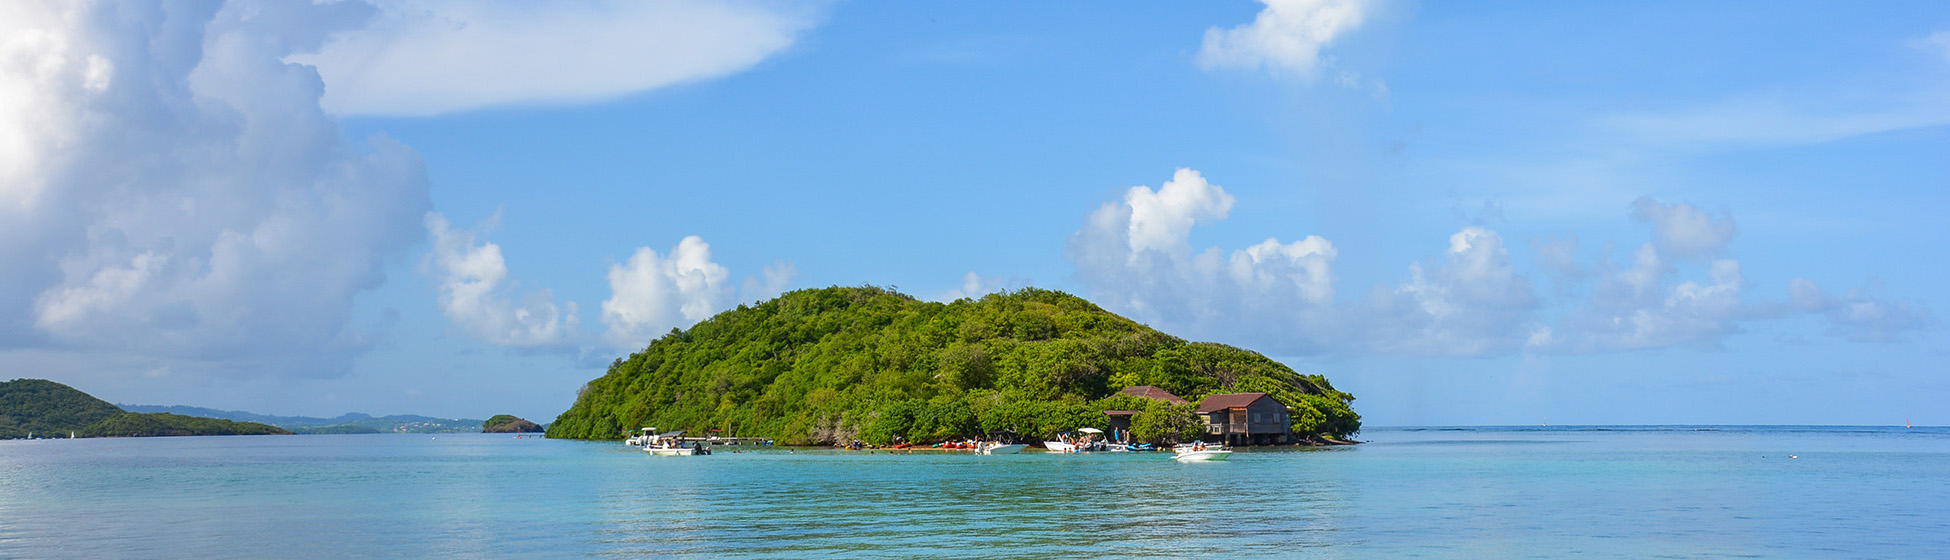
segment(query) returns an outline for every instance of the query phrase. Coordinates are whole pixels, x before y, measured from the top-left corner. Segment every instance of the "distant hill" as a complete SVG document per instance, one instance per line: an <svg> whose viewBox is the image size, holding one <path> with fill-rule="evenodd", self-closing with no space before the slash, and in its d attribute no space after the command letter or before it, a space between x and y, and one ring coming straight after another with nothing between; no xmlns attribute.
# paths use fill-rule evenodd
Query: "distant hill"
<svg viewBox="0 0 1950 560"><path fill-rule="evenodd" d="M288 435L294 432L274 426L252 422L240 422L229 420L178 415L169 413L143 413L127 412L103 419L77 431L78 437L143 437L166 436L221 435Z"/></svg>
<svg viewBox="0 0 1950 560"><path fill-rule="evenodd" d="M19 379L0 383L0 439L21 438L31 435L43 437L66 437L69 433L79 437L116 437L291 434L285 429L263 424L172 414L129 412L64 384L40 379Z"/></svg>
<svg viewBox="0 0 1950 560"><path fill-rule="evenodd" d="M1123 387L1151 385L1193 401L1219 393L1258 392L1269 394L1290 408L1292 432L1342 439L1360 430L1360 418L1349 406L1352 396L1334 389L1323 376L1299 373L1254 351L1215 343L1189 342L1145 326L1066 293L1033 288L946 303L928 302L889 290L869 286L798 290L768 301L737 306L684 330L674 330L611 365L607 373L584 386L574 404L547 427L548 437L614 439L641 427L775 438L783 443L933 442L1007 431L1026 437L1043 437L1083 427L1108 428L1107 410L1142 410L1133 425L1177 426L1197 421L1190 406L1165 411L1156 401L1117 394Z"/></svg>
<svg viewBox="0 0 1950 560"><path fill-rule="evenodd" d="M476 419L453 419L408 415L394 415L379 417L358 413L350 413L332 418L263 415L249 412L184 406L138 405L122 404L121 408L135 412L168 413L262 423L276 426L303 434L390 433L455 433L478 432L483 421Z"/></svg>
<svg viewBox="0 0 1950 560"><path fill-rule="evenodd" d="M39 379L19 379L0 383L0 438L10 439L27 437L31 434L48 437L65 436L106 418L124 413L123 409L61 383Z"/></svg>
<svg viewBox="0 0 1950 560"><path fill-rule="evenodd" d="M494 416L482 424L482 433L535 433L544 431L543 427L525 419L509 415L504 414Z"/></svg>

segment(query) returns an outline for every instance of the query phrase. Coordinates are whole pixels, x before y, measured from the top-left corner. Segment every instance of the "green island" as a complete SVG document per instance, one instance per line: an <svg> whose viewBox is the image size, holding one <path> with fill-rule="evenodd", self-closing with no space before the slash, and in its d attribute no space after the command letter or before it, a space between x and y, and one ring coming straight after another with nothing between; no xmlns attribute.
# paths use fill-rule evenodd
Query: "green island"
<svg viewBox="0 0 1950 560"><path fill-rule="evenodd" d="M112 404L61 383L39 379L18 379L0 383L0 439L13 439L30 437L137 437L162 436L292 434L288 430L264 424L163 413L128 412Z"/></svg>
<svg viewBox="0 0 1950 560"><path fill-rule="evenodd" d="M511 415L502 414L493 416L482 423L482 433L536 433L544 431L543 427L530 421Z"/></svg>
<svg viewBox="0 0 1950 560"><path fill-rule="evenodd" d="M1071 429L1109 427L1108 411L1131 411L1129 432L1138 439L1161 443L1197 439L1203 427L1194 407L1202 398L1223 393L1265 393L1284 405L1292 434L1308 442L1339 441L1360 431L1360 417L1348 406L1354 397L1334 389L1323 376L1299 373L1256 352L1216 343L1188 342L1111 313L1067 293L1033 288L946 303L922 301L888 289L869 286L802 290L723 312L684 330L674 329L628 357L615 360L604 375L584 385L574 404L547 427L551 438L620 439L629 430L650 426L699 434L766 437L791 445L834 445L857 440L872 444L941 442L1007 432L1026 438L1048 438ZM1119 390L1148 386L1189 399L1183 404L1123 394Z"/></svg>

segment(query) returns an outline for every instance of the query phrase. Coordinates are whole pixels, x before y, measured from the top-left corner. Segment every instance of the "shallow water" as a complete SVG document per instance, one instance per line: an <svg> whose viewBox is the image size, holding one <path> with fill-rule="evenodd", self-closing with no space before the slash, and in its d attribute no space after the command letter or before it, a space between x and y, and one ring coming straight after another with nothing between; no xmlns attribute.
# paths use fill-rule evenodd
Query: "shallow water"
<svg viewBox="0 0 1950 560"><path fill-rule="evenodd" d="M1244 450L1223 463L1177 464L1161 454L975 456L963 453L873 454L815 449L723 448L709 457L652 457L620 445L487 435L347 435L0 441L0 558L656 557L805 558L917 557L1652 558L1911 558L1946 554L1950 523L1950 432L1940 428L1620 427L1369 430L1355 448Z"/></svg>

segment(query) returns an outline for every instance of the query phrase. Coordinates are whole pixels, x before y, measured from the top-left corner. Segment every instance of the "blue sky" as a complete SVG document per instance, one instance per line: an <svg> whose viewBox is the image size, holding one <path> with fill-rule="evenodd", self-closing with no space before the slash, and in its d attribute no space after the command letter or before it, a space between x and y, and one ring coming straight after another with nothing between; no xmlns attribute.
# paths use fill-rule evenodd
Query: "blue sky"
<svg viewBox="0 0 1950 560"><path fill-rule="evenodd" d="M1433 3L1339 0L1188 3L1184 5L594 2L553 5L401 1L376 3L10 4L0 31L0 364L9 376L59 379L116 402L207 406L279 414L397 413L552 420L611 359L727 307L798 288L875 283L936 301L1026 286L1066 290L1181 337L1250 347L1353 392L1369 425L1683 423L1950 424L1941 307L1950 165L1950 7L1934 2L1721 4Z"/></svg>

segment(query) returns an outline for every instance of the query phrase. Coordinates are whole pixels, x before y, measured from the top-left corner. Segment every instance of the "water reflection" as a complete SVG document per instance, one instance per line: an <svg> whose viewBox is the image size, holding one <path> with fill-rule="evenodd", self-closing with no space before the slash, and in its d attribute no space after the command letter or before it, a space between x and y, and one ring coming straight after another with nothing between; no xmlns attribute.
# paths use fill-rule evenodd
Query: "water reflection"
<svg viewBox="0 0 1950 560"><path fill-rule="evenodd" d="M1307 454L1243 453L1232 463L1180 465L1159 454L977 456L957 453L879 454L831 451L718 454L710 458L645 458L638 474L602 496L605 526L591 536L606 554L618 556L701 553L725 557L802 557L927 556L936 557L1055 556L1066 557L1279 555L1303 548L1329 546L1344 539L1340 517L1349 512L1347 489L1320 471L1301 468Z"/></svg>

